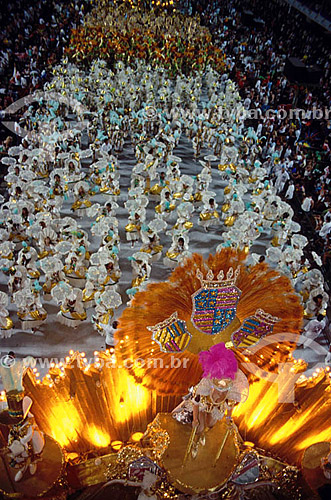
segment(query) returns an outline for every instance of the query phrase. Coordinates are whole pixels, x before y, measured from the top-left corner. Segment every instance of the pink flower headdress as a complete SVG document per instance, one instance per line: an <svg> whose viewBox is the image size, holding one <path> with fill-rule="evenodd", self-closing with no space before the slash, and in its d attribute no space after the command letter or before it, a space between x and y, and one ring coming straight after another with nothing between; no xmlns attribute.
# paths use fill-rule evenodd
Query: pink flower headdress
<svg viewBox="0 0 331 500"><path fill-rule="evenodd" d="M203 370L203 377L207 377L212 379L215 378L220 380L225 378L234 380L238 367L237 361L233 352L225 347L225 343L220 343L213 346L207 351L203 351L199 353L199 360L202 366Z"/></svg>

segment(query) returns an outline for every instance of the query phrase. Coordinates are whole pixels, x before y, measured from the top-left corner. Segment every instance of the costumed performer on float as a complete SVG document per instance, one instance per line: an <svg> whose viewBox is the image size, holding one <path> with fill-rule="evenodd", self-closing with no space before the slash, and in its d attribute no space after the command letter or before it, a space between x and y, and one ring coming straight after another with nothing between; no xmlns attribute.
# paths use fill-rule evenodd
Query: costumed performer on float
<svg viewBox="0 0 331 500"><path fill-rule="evenodd" d="M227 436L235 427L231 417L235 405L246 400L249 392L248 380L241 370L238 370L238 364L234 353L226 348L224 343L220 343L213 346L207 351L200 351L199 356L199 361L203 369L203 376L197 385L191 388L189 394L178 407L173 410L172 415L179 422L192 425L192 433L185 453L184 464L190 454L196 459L199 447L205 445L205 432L214 427L217 422L225 418L228 425L228 429L220 446L215 462L220 458Z"/></svg>

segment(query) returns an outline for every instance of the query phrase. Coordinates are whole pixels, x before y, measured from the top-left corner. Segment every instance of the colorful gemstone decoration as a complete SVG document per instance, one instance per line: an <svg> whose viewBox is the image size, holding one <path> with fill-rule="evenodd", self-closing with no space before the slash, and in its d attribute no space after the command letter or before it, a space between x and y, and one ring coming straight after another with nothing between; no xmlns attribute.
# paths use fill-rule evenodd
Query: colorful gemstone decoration
<svg viewBox="0 0 331 500"><path fill-rule="evenodd" d="M271 333L273 330L275 323L279 321L280 319L271 315L267 313L261 309L258 309L253 316L245 319L241 327L238 331L234 332L232 336L232 342L235 348L247 348L258 343L260 339Z"/></svg>
<svg viewBox="0 0 331 500"><path fill-rule="evenodd" d="M242 485L253 483L258 479L260 470L259 461L258 457L256 453L250 453L245 455L243 459L231 477L231 481L237 484Z"/></svg>
<svg viewBox="0 0 331 500"><path fill-rule="evenodd" d="M153 332L152 338L160 347L161 351L169 353L183 352L188 346L192 336L187 329L185 321L178 319L178 313L174 312L170 317L154 326L148 327L146 328Z"/></svg>
<svg viewBox="0 0 331 500"><path fill-rule="evenodd" d="M128 478L131 480L135 480L142 481L144 477L146 470L157 476L161 476L165 474L162 469L154 462L146 456L143 456L130 463L128 467Z"/></svg>
<svg viewBox="0 0 331 500"><path fill-rule="evenodd" d="M230 267L225 280L223 270L217 276L217 280L214 280L214 276L211 270L208 271L206 281L203 276L200 270L196 273L201 282L201 288L192 295L193 306L193 310L191 318L192 322L197 329L203 333L211 335L215 335L227 328L235 318L236 314L236 309L241 293L241 291L235 286L235 282L239 274L239 268L235 272Z"/></svg>

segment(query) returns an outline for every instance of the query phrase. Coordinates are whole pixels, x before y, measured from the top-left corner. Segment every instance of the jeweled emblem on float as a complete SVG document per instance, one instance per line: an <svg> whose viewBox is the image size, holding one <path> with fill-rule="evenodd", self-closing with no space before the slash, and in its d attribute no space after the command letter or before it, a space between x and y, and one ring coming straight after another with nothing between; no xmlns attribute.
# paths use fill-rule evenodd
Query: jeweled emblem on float
<svg viewBox="0 0 331 500"><path fill-rule="evenodd" d="M162 322L155 325L147 327L148 330L153 332L152 339L159 344L161 351L171 353L181 352L185 350L189 344L192 336L187 329L185 321L178 319L178 313L176 312Z"/></svg>
<svg viewBox="0 0 331 500"><path fill-rule="evenodd" d="M268 334L272 333L274 326L276 322L280 321L280 319L271 315L267 313L262 309L258 309L253 316L246 318L243 323L240 329L232 334L232 342L236 348L247 348L258 343L260 339L264 337Z"/></svg>
<svg viewBox="0 0 331 500"><path fill-rule="evenodd" d="M237 304L242 292L234 285L239 274L239 268L234 272L232 267L227 271L226 279L224 279L224 273L222 270L218 273L216 281L213 273L210 269L207 274L207 279L204 279L201 271L197 270L197 276L201 283L201 288L192 295L193 309L191 320L195 327L203 333L211 335L215 335L226 329L235 318Z"/></svg>

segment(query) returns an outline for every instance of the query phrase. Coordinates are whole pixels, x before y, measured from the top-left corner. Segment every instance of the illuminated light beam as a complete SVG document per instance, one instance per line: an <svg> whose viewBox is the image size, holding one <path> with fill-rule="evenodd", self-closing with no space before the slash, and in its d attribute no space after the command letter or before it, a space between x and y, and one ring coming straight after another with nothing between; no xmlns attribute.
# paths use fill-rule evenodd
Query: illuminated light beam
<svg viewBox="0 0 331 500"><path fill-rule="evenodd" d="M331 441L331 427L328 427L328 428L321 431L317 434L313 434L308 437L299 443L295 446L296 450L304 450L310 446L317 443L327 441Z"/></svg>
<svg viewBox="0 0 331 500"><path fill-rule="evenodd" d="M100 352L99 357L102 362L101 372L92 364L88 375L83 368L74 363L78 353L72 355L70 370L65 368L65 375L57 385L50 389L48 383L39 384L31 370L26 373L24 383L26 388L35 401L35 415L42 430L51 435L68 451L80 453L113 445L115 440L120 440L120 446L132 438L134 432L144 430L158 411L171 411L178 403L176 397L163 397L137 383L125 369L107 365L111 360L109 353ZM243 437L276 456L282 457L288 463L300 463L302 452L305 448L319 441L331 441L331 429L328 423L331 400L331 390L328 372L321 370L317 376L307 381L305 387L296 382L297 374L291 371L283 386L265 378L251 382L249 396L246 402L239 404L234 410L233 415L240 432ZM284 396L293 382L295 386L295 400L290 404L279 401L279 396Z"/></svg>
<svg viewBox="0 0 331 500"><path fill-rule="evenodd" d="M255 428L259 426L269 419L271 414L276 409L277 403L278 390L272 386L270 388L263 397L260 401L256 408L251 414L247 422L247 428Z"/></svg>
<svg viewBox="0 0 331 500"><path fill-rule="evenodd" d="M90 439L91 444L99 448L103 448L108 446L110 443L111 439L108 433L105 432L93 424L89 427L87 433L89 441Z"/></svg>
<svg viewBox="0 0 331 500"><path fill-rule="evenodd" d="M246 402L241 404L235 408L233 413L236 418L244 419L246 429L254 429L259 427L264 421L268 420L278 404L278 389L276 383L275 385L268 383L261 379L260 381L254 382L250 385L249 396Z"/></svg>
<svg viewBox="0 0 331 500"><path fill-rule="evenodd" d="M269 440L270 445L274 445L288 439L292 436L306 424L308 420L310 420L312 415L316 413L320 405L318 401L317 403L312 406L301 414L294 414L279 430L275 432Z"/></svg>
<svg viewBox="0 0 331 500"><path fill-rule="evenodd" d="M259 380L251 383L249 396L246 402L238 405L234 410L233 415L241 433L245 438L257 443L257 445L282 457L290 463L299 463L301 458L301 451L315 442L331 440L331 428L328 423L328 417L330 413L331 389L329 385L327 371L322 370L311 381L307 381L307 385L303 386L299 383L295 383L295 398L293 403L283 403L278 400L278 396L287 391L289 386L296 378L296 374L290 371L289 378L279 392L278 384L273 385L265 380Z"/></svg>
<svg viewBox="0 0 331 500"><path fill-rule="evenodd" d="M55 440L63 447L67 447L71 443L78 439L82 431L82 426L79 414L76 409L73 403L60 403L51 405L48 417L47 424L51 430L50 433Z"/></svg>

